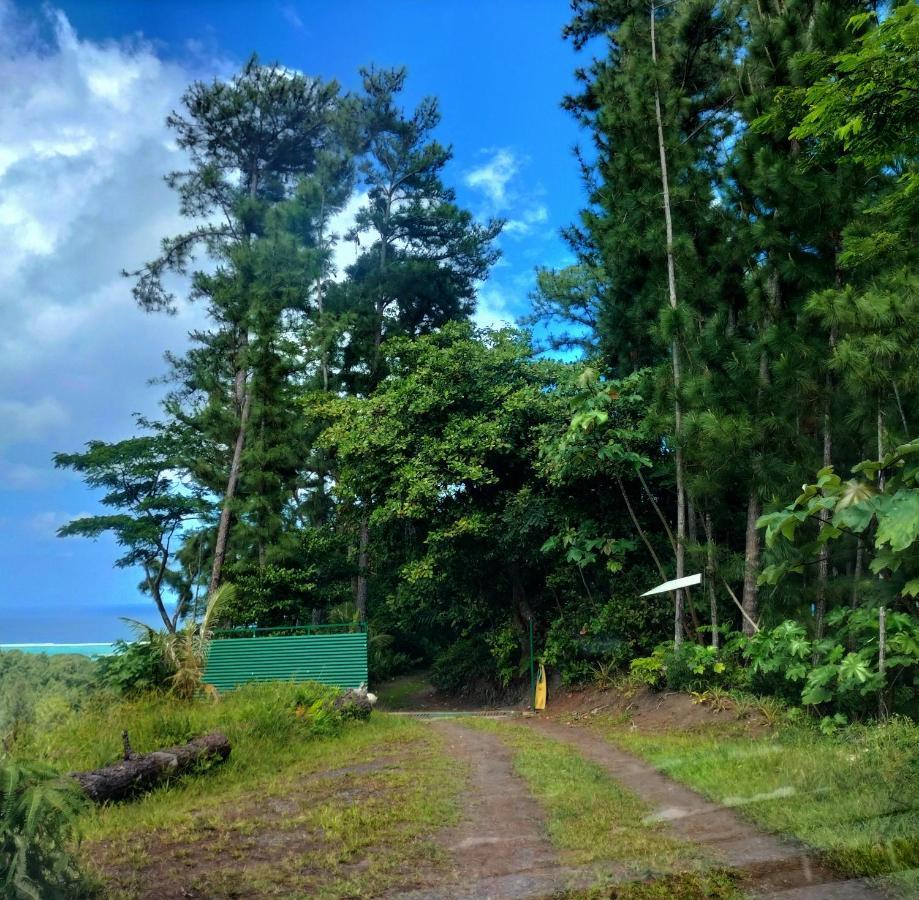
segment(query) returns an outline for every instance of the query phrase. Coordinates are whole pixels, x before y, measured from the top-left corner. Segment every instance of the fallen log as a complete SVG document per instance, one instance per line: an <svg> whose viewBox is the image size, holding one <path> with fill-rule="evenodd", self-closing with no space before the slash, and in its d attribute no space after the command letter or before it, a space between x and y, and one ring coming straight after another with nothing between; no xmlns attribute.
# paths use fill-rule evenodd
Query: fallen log
<svg viewBox="0 0 919 900"><path fill-rule="evenodd" d="M186 744L143 754L133 754L125 734L125 759L111 765L91 771L70 773L90 799L96 803L122 800L149 790L166 779L186 773L205 762L223 762L229 755L232 749L228 738L221 733L215 732L194 739Z"/></svg>

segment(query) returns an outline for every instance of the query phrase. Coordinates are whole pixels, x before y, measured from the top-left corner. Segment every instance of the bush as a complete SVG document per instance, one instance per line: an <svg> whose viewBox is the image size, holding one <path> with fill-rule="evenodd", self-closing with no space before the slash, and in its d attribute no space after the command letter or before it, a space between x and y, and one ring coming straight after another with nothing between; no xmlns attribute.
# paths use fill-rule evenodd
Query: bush
<svg viewBox="0 0 919 900"><path fill-rule="evenodd" d="M687 641L675 649L672 641L658 644L651 656L637 658L631 661L630 676L633 682L647 685L656 690L666 686L671 690L697 691L712 687L739 687L745 683L745 678L735 659L731 646L719 649Z"/></svg>
<svg viewBox="0 0 919 900"><path fill-rule="evenodd" d="M565 684L573 684L593 678L598 670L624 669L632 659L650 653L654 647L667 633L668 617L663 605L650 604L640 597L624 594L615 597L596 608L585 610L580 617L568 614L561 616L552 623L546 640L544 662L558 669Z"/></svg>
<svg viewBox="0 0 919 900"><path fill-rule="evenodd" d="M494 658L487 642L481 634L461 639L440 653L433 663L431 674L431 682L436 688L447 693L456 694L468 692L482 686L483 680L496 684L498 679Z"/></svg>
<svg viewBox="0 0 919 900"><path fill-rule="evenodd" d="M167 690L173 670L165 658L163 643L155 640L141 640L130 642L120 640L115 642L115 651L112 655L99 659L98 678L100 685L128 695L156 690Z"/></svg>
<svg viewBox="0 0 919 900"><path fill-rule="evenodd" d="M886 678L879 672L878 653L879 614L877 610L840 608L827 615L828 636L819 641L811 641L803 625L789 619L775 628L736 640L743 655L750 661L753 688L782 696L792 702L817 707L822 713L859 717L876 711L878 693L887 686L887 702L892 710L913 711L916 698L915 681L919 668L919 622L907 613L889 612L887 616L887 645Z"/></svg>
<svg viewBox="0 0 919 900"><path fill-rule="evenodd" d="M85 801L75 783L60 778L52 769L40 765L20 763L0 760L0 895L6 898L74 898L87 896L85 883L67 848L77 835L76 822Z"/></svg>

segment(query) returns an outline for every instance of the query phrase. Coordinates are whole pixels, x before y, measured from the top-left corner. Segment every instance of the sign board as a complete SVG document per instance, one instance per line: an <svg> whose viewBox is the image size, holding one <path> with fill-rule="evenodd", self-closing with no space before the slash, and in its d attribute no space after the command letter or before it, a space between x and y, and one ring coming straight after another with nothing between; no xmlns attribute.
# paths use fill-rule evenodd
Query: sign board
<svg viewBox="0 0 919 900"><path fill-rule="evenodd" d="M701 573L692 575L666 582L642 594L643 597L664 593L668 593L682 588L701 584Z"/></svg>

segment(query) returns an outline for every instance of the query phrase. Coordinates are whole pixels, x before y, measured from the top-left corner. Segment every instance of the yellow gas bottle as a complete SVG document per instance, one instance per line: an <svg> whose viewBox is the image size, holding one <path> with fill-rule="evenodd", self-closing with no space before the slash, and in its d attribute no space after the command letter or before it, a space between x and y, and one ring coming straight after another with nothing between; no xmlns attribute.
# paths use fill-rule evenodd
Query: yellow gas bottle
<svg viewBox="0 0 919 900"><path fill-rule="evenodd" d="M537 710L542 710L546 708L547 694L547 686L545 669L543 664L540 664L538 671L535 688L534 707Z"/></svg>

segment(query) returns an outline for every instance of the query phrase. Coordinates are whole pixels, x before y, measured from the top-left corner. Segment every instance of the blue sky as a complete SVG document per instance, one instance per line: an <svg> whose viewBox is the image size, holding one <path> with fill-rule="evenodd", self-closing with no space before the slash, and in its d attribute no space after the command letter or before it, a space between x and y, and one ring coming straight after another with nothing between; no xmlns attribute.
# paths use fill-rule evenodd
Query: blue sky
<svg viewBox="0 0 919 900"><path fill-rule="evenodd" d="M480 292L479 322L490 326L525 314L535 265L560 266L572 261L558 231L575 218L584 197L571 149L582 136L559 102L574 85L573 70L581 61L559 36L569 8L560 0L389 0L385 2L141 2L90 0L54 4L0 1L0 287L0 642L108 640L124 634L119 615L152 619L152 606L137 593L138 573L111 568L117 550L108 540L56 539L55 528L72 517L97 511L96 498L75 476L52 469L52 452L77 449L90 438L113 440L130 435L133 412L153 412L161 389L147 383L163 372L162 352L181 349L200 312L184 305L175 318L150 316L137 311L119 270L136 266L156 252L158 239L180 227L174 200L161 178L180 158L162 122L191 79L228 76L254 50L263 58L357 88L360 65L408 66L407 105L430 93L440 99L443 118L438 137L455 148L447 179L457 189L460 202L480 216L502 215L510 222L500 242L504 257Z"/></svg>

